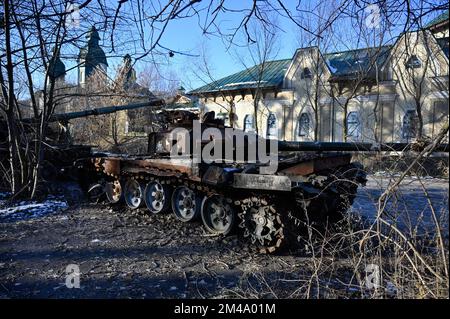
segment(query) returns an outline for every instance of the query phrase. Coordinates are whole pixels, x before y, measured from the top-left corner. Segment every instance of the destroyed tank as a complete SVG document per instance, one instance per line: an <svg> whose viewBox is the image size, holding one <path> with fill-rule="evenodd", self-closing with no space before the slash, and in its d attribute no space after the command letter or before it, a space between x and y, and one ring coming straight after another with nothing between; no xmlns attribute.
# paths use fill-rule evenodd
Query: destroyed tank
<svg viewBox="0 0 450 319"><path fill-rule="evenodd" d="M366 182L366 175L360 164L351 161L351 154L344 151L355 151L371 145L346 143L318 143L286 142L255 137L239 130L230 130L236 134L229 138L225 131L230 128L225 126L221 120L214 118L214 113L207 113L199 123L196 114L183 111L167 113L167 125L164 130L149 135L148 154L137 156L101 154L77 161L76 166L81 176L92 181L96 181L97 189L105 192L107 200L113 205L125 205L132 210L143 208L148 210L150 214L173 213L180 223L200 221L206 230L212 234L225 236L237 231L244 239L250 241L259 252L271 253L297 240L300 230L306 223L316 227L339 220L351 205L356 195L358 186ZM268 155L269 146L275 146L277 163L274 167L261 160L261 155ZM215 160L206 159L197 153L211 154L211 149L217 152ZM245 152L253 147L258 155L253 157ZM240 133L245 137L238 146L237 138ZM91 193L96 188L90 187ZM233 145L229 150L227 144ZM265 144L266 151L261 150Z"/></svg>
<svg viewBox="0 0 450 319"><path fill-rule="evenodd" d="M48 120L64 126L72 119L146 107L151 107L159 113L161 131L149 134L147 154L138 156L93 152L89 146L80 146L64 143L60 145L52 144L49 150L44 150L43 177L49 180L55 179L76 181L86 193L97 199L105 197L111 205L126 205L130 210L147 209L150 214L173 213L180 222L200 221L209 233L225 236L236 231L245 239L250 241L260 252L271 253L298 241L307 224L317 229L339 220L352 204L359 186L366 183L366 174L360 164L352 161L351 152L416 151L424 149L424 145L402 143L381 144L334 142L293 142L265 139L237 130L244 138L240 144L236 144L234 135L229 136L223 121L215 118L213 113L207 113L199 124L197 114L186 111L164 111L164 100L154 99L147 102L91 109L83 111L54 115ZM265 146L275 146L277 163L275 169L267 170L269 165L258 157L267 153L258 151ZM219 156L212 162L196 155L202 152L212 144L221 149L226 156ZM6 137L0 139L0 158L8 159ZM448 152L448 144L434 145L433 151ZM251 159L247 151L256 145L257 157ZM179 140L175 133L181 130L186 134ZM32 124L34 119L24 119L23 123ZM227 147L230 143L233 147L227 156ZM201 134L194 134L197 129Z"/></svg>

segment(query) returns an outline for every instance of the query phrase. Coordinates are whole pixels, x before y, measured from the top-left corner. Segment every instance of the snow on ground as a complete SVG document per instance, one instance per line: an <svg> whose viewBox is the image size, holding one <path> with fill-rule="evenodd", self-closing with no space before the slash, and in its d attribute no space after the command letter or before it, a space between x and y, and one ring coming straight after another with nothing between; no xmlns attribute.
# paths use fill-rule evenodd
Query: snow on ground
<svg viewBox="0 0 450 319"><path fill-rule="evenodd" d="M434 210L441 227L448 236L448 221L449 183L448 179L428 177L423 177L411 176L404 179L394 193L388 202L383 217L390 222L395 222L397 226L404 230L414 229L416 227L419 232L429 231L433 232L435 227L432 211ZM368 177L367 186L358 188L358 194L352 207L352 212L357 215L361 216L370 222L374 221L377 215L378 207L378 199L385 190L397 180L398 176L390 176L386 174L379 173Z"/></svg>
<svg viewBox="0 0 450 319"><path fill-rule="evenodd" d="M0 192L0 201L4 200L10 196L10 193L8 192Z"/></svg>
<svg viewBox="0 0 450 319"><path fill-rule="evenodd" d="M4 202L7 197L5 193L0 193L0 222L17 221L31 218L35 218L44 216L50 214L56 213L64 209L68 208L68 204L63 198L59 197L49 196L46 200L41 202L35 201L22 201L14 203L7 207L3 207Z"/></svg>

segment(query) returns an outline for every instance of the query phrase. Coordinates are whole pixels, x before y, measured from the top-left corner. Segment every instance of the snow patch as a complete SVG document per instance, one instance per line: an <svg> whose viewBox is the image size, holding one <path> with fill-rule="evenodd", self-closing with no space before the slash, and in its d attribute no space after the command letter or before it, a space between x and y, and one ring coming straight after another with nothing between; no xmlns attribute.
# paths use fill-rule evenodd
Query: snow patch
<svg viewBox="0 0 450 319"><path fill-rule="evenodd" d="M49 196L46 200L41 202L33 201L23 201L19 202L11 203L9 207L4 207L0 208L0 221L12 221L23 220L33 218L42 217L46 215L55 213L68 208L67 202L61 198L58 198L53 196Z"/></svg>
<svg viewBox="0 0 450 319"><path fill-rule="evenodd" d="M0 200L4 200L8 198L11 194L12 193L6 192L0 192Z"/></svg>

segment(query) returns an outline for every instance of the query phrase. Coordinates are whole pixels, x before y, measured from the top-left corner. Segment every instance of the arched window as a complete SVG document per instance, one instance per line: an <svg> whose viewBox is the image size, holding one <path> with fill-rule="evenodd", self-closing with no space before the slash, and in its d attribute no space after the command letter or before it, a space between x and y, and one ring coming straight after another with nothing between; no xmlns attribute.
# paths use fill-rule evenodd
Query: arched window
<svg viewBox="0 0 450 319"><path fill-rule="evenodd" d="M361 135L361 127L360 118L358 112L350 112L347 117L347 136L350 137L355 138L359 138Z"/></svg>
<svg viewBox="0 0 450 319"><path fill-rule="evenodd" d="M408 140L415 137L416 136L417 128L417 118L416 111L414 110L407 110L404 115L403 117L402 126L402 136L403 138Z"/></svg>
<svg viewBox="0 0 450 319"><path fill-rule="evenodd" d="M277 119L275 114L274 113L270 113L267 119L267 132L266 134L267 138L278 138L278 132Z"/></svg>
<svg viewBox="0 0 450 319"><path fill-rule="evenodd" d="M420 68L422 65L422 63L420 59L415 55L411 55L407 61L406 63L406 67L409 68Z"/></svg>
<svg viewBox="0 0 450 319"><path fill-rule="evenodd" d="M311 135L310 134L311 126L310 122L310 117L308 113L302 113L299 118L298 123L299 128L298 133L298 135L303 137Z"/></svg>
<svg viewBox="0 0 450 319"><path fill-rule="evenodd" d="M305 79L309 78L308 79L312 78L312 74L311 70L307 67L305 67L302 71L301 75L301 79Z"/></svg>
<svg viewBox="0 0 450 319"><path fill-rule="evenodd" d="M249 114L247 114L246 116L245 114L243 126L245 132L254 132L255 130L254 123L254 119L253 115Z"/></svg>

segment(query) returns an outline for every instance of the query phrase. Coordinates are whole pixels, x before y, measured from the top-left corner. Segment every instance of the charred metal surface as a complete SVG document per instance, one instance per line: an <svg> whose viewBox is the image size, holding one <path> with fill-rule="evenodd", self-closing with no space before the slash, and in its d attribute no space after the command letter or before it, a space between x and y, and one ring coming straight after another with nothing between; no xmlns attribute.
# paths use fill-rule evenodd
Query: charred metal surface
<svg viewBox="0 0 450 319"><path fill-rule="evenodd" d="M111 159L107 158L109 159L105 159L103 164L104 170L103 170L106 175L113 176L119 176L120 174L120 163L121 163L120 159Z"/></svg>
<svg viewBox="0 0 450 319"><path fill-rule="evenodd" d="M216 166L209 166L206 171L202 178L202 182L211 185L223 185L228 183L228 182L232 180L233 174L235 171L235 169L224 168Z"/></svg>
<svg viewBox="0 0 450 319"><path fill-rule="evenodd" d="M351 154L344 154L342 155L316 158L308 161L302 162L288 168L281 170L278 174L289 176L294 176L299 175L304 176L327 169L335 168L341 166L349 164L351 159Z"/></svg>
<svg viewBox="0 0 450 319"><path fill-rule="evenodd" d="M183 159L175 159L166 158L162 159L123 159L121 163L122 169L123 172L132 173L149 173L162 176L181 176L183 175L189 178L194 177L192 167L193 164L191 159L187 158Z"/></svg>
<svg viewBox="0 0 450 319"><path fill-rule="evenodd" d="M288 176L265 175L251 174L247 174L235 173L234 176L233 187L237 188L246 189L270 190L283 191L291 191L291 181Z"/></svg>

